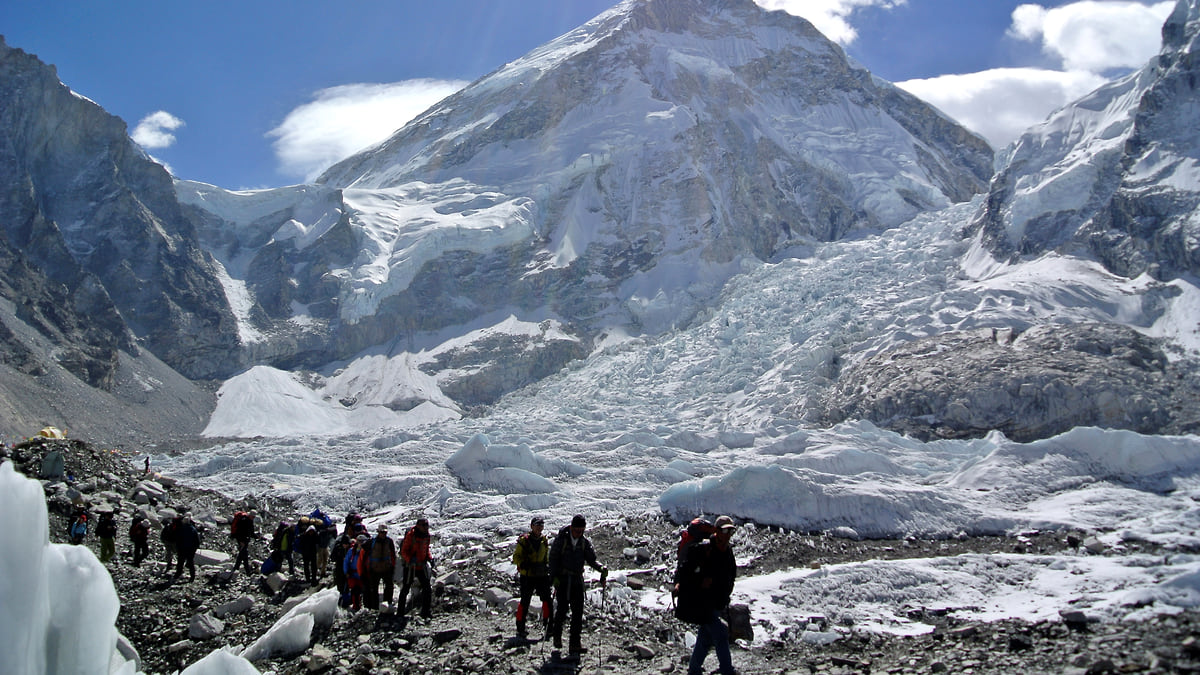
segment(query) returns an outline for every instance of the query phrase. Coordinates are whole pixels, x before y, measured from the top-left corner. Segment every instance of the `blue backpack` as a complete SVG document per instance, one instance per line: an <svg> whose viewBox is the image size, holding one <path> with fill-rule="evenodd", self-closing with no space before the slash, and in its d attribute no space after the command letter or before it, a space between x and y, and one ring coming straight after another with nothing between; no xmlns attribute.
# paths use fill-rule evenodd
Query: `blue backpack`
<svg viewBox="0 0 1200 675"><path fill-rule="evenodd" d="M347 578L360 578L358 570L357 559L360 553L360 548L351 548L344 557L342 565Z"/></svg>
<svg viewBox="0 0 1200 675"><path fill-rule="evenodd" d="M283 556L277 551L275 551L264 560L261 567L261 574L268 575L276 571L281 569L281 565Z"/></svg>

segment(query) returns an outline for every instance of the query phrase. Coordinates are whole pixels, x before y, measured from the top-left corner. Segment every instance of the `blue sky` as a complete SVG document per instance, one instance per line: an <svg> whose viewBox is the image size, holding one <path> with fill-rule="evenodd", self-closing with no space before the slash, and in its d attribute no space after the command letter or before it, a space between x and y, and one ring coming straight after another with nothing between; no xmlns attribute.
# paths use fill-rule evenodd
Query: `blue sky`
<svg viewBox="0 0 1200 675"><path fill-rule="evenodd" d="M236 189L279 186L308 180L330 163L378 140L443 96L581 24L615 4L616 0L359 0L349 3L285 0L185 2L42 0L0 3L0 30L7 42L57 66L60 80L126 121L134 138L179 177ZM878 76L898 83L946 111L999 146L1056 108L1157 53L1161 24L1175 3L1102 0L1032 4L1005 0L754 0L762 6L804 16Z"/></svg>

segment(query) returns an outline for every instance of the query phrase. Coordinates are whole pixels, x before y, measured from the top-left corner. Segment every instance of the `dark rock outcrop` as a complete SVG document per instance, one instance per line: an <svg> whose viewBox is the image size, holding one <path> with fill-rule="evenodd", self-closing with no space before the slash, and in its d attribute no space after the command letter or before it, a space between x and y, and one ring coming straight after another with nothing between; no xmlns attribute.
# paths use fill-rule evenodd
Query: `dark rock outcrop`
<svg viewBox="0 0 1200 675"><path fill-rule="evenodd" d="M1200 428L1200 388L1173 368L1154 341L1125 326L1103 324L1039 325L1015 336L1011 330L950 333L918 340L873 356L845 370L825 401L825 420L834 423L850 418L868 419L881 426L925 439L979 437L996 428L1014 440L1029 441L1056 435L1079 425L1126 429L1150 434L1193 433Z"/></svg>

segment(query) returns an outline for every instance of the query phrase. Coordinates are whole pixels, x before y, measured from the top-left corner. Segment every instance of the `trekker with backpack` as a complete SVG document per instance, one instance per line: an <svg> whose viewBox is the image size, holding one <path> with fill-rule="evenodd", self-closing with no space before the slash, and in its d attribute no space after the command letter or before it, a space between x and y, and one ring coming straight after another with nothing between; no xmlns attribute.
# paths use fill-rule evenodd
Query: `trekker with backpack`
<svg viewBox="0 0 1200 675"><path fill-rule="evenodd" d="M330 517L318 508L310 514L310 518L315 521L315 525L318 533L318 545L316 561L316 575L319 580L326 574L330 556L330 547L337 536L336 527Z"/></svg>
<svg viewBox="0 0 1200 675"><path fill-rule="evenodd" d="M406 613L408 596L414 580L420 584L421 607L420 616L426 619L431 618L431 606L432 588L430 579L433 560L430 553L430 534L428 520L423 517L418 519L415 525L407 531L402 540L400 555L403 561L403 580L400 595L396 602L399 616Z"/></svg>
<svg viewBox="0 0 1200 675"><path fill-rule="evenodd" d="M395 544L393 540L387 536L387 526L380 524L377 529L377 535L371 540L368 559L369 563L365 601L366 607L378 610L381 606L381 599L379 592L380 581L384 581L384 592L382 599L388 603L389 607L393 606L394 577L397 557Z"/></svg>
<svg viewBox="0 0 1200 675"><path fill-rule="evenodd" d="M600 572L602 586L606 584L608 568L599 563L591 542L584 535L587 520L578 514L573 517L570 525L562 528L551 546L549 554L549 572L552 578L557 598L557 605L552 628L554 647L558 649L562 647L562 631L568 609L571 615L569 639L569 654L576 656L586 651L581 645L581 637L585 582L583 575L585 564Z"/></svg>
<svg viewBox="0 0 1200 675"><path fill-rule="evenodd" d="M297 543L297 548L301 556L306 583L312 586L316 584L317 551L319 544L319 537L316 526L310 523L299 537Z"/></svg>
<svg viewBox="0 0 1200 675"><path fill-rule="evenodd" d="M362 523L362 516L355 512L349 512L345 518L344 523L343 535L349 535L352 539L356 539L359 534L366 534L365 526Z"/></svg>
<svg viewBox="0 0 1200 675"><path fill-rule="evenodd" d="M74 545L78 545L82 544L86 537L88 528L88 518L86 512L81 511L76 514L74 520L68 525L68 534L70 543Z"/></svg>
<svg viewBox="0 0 1200 675"><path fill-rule="evenodd" d="M290 575L295 576L294 563L292 555L294 543L294 528L286 521L281 521L272 535L271 546L272 552L279 552L288 565ZM280 566L280 571L282 571L282 560Z"/></svg>
<svg viewBox="0 0 1200 675"><path fill-rule="evenodd" d="M164 557L165 561L164 576L171 574L172 563L176 553L176 543L177 533L182 518L179 514L168 518L164 523L160 535L160 539L164 546Z"/></svg>
<svg viewBox="0 0 1200 675"><path fill-rule="evenodd" d="M199 531L194 524L190 512L180 517L180 522L176 533L175 544L177 557L176 570L173 578L178 579L182 574L185 564L189 571L189 581L195 581L195 568L194 557L200 546L201 538Z"/></svg>
<svg viewBox="0 0 1200 675"><path fill-rule="evenodd" d="M150 529L148 519L139 515L135 515L128 534L133 547L133 560L132 564L136 567L140 567L141 562L149 555L149 549L148 540Z"/></svg>
<svg viewBox="0 0 1200 675"><path fill-rule="evenodd" d="M355 539L343 559L342 565L346 577L349 594L349 608L356 611L361 608L362 604L365 585L364 575L366 571L367 563L365 554L369 538L366 534L362 534Z"/></svg>
<svg viewBox="0 0 1200 675"><path fill-rule="evenodd" d="M339 605L343 607L349 607L350 597L346 574L343 565L346 554L352 547L353 541L348 535L344 534L335 540L330 552L330 556L333 562L333 578L340 595Z"/></svg>
<svg viewBox="0 0 1200 675"><path fill-rule="evenodd" d="M729 605L736 575L736 564L730 540L737 528L730 516L720 516L715 522L715 531L710 537L690 542L682 552L675 574L673 592L677 599L676 615L679 620L697 625L696 641L687 670L689 675L700 675L709 649L715 647L721 675L735 675L729 648L728 630L718 615Z"/></svg>
<svg viewBox="0 0 1200 675"><path fill-rule="evenodd" d="M237 571L239 567L243 567L248 575L253 572L249 559L249 546L256 534L255 526L256 510L251 510L247 512L239 511L234 514L231 524L231 536L237 544L237 555L233 567L233 571Z"/></svg>
<svg viewBox="0 0 1200 675"><path fill-rule="evenodd" d="M544 520L540 517L535 517L531 520L530 531L518 537L512 560L518 571L520 600L516 610L516 625L517 637L526 638L526 619L530 602L535 591L541 601L541 616L544 631L548 628L552 614L552 600L549 567L549 543L543 534Z"/></svg>
<svg viewBox="0 0 1200 675"><path fill-rule="evenodd" d="M115 555L115 539L117 532L117 527L114 514L112 511L101 512L96 531L101 543L99 560L103 563L108 563Z"/></svg>

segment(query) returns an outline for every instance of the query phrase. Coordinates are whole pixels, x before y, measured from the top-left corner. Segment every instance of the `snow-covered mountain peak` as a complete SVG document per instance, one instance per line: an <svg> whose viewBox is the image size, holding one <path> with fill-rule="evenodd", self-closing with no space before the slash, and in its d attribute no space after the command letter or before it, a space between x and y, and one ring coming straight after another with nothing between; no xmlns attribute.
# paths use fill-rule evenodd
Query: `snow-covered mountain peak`
<svg viewBox="0 0 1200 675"><path fill-rule="evenodd" d="M852 66L841 51L804 20L779 12L767 12L750 1L712 3L687 0L631 0L504 67L433 107L384 143L331 168L318 182L345 187L390 187L418 178L427 182L455 178L529 195L541 202L566 197L586 176L617 172L623 184L658 177L657 184L675 187L683 180L696 180L704 193L716 187L704 177L705 151L717 146L728 163L748 149L769 157L746 157L753 165L778 164L771 174L788 199L801 202L796 173L819 173L816 192L847 175L867 175L862 188L839 198L837 226L816 225L819 215L802 207L788 219L791 230L830 240L851 229L898 223L923 209L967 199L979 186L948 175L964 172L981 180L990 174L986 145L931 109ZM628 207L610 215L609 220L640 220ZM669 170L682 173L673 180L661 180ZM763 258L764 245L753 252Z"/></svg>
<svg viewBox="0 0 1200 675"><path fill-rule="evenodd" d="M1178 0L1175 8L1164 24L1162 32L1164 52L1176 51L1184 49L1188 42L1194 42L1200 34L1200 9L1200 5L1190 0ZM1195 51L1189 47L1188 51Z"/></svg>
<svg viewBox="0 0 1200 675"><path fill-rule="evenodd" d="M1100 259L1112 272L1131 277L1146 272L1160 278L1200 272L1200 251L1196 243L1200 228L1200 144L1194 130L1199 98L1196 88L1200 31L1200 1L1180 0L1163 29L1163 50L1141 70L1107 84L1029 130L1004 153L986 205L976 222L981 234L977 248L1005 261L1040 255L1046 251L1082 252Z"/></svg>
<svg viewBox="0 0 1200 675"><path fill-rule="evenodd" d="M330 363L466 335L513 317L522 322L561 321L569 341L548 333L512 338L530 350L492 339L490 350L463 349L455 359L476 358L472 368L423 363L464 406L478 405L588 352L599 335L657 334L687 322L709 305L729 278L757 264L810 251L812 243L899 225L920 213L967 200L983 189L993 163L986 143L932 108L849 62L842 50L801 18L762 9L750 1L628 0L577 29L509 63L431 108L386 141L330 168L317 184L259 193L220 193L208 186L180 183L180 196L226 273L225 283L253 362L319 369ZM527 360L502 383L485 367L499 355Z"/></svg>

